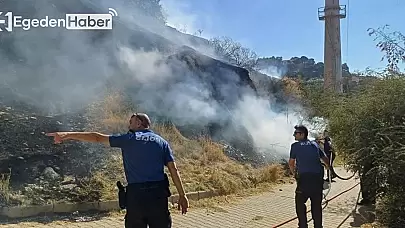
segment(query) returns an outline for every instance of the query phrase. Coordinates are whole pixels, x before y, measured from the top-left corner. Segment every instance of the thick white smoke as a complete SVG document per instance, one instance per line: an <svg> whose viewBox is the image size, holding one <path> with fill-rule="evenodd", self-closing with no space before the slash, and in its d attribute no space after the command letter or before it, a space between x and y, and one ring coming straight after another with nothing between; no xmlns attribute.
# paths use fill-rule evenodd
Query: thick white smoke
<svg viewBox="0 0 405 228"><path fill-rule="evenodd" d="M280 79L284 76L286 72L287 72L286 67L281 68L273 66L266 66L265 68L257 70L261 73L272 77L274 77Z"/></svg>
<svg viewBox="0 0 405 228"><path fill-rule="evenodd" d="M202 83L200 79L182 62L165 63L167 56L174 53L184 45L190 46L208 55L213 55L212 50L204 40L185 36L152 20L137 13L135 9L125 5L125 1L98 1L82 0L92 6L96 6L107 11L108 7L116 9L119 15L119 22L114 24L113 32L100 32L98 37L92 36L86 31L61 31L53 28L33 29L29 31L16 31L1 40L10 45L9 49L3 48L0 56L2 72L0 76L1 83L6 85L17 95L34 105L42 108L48 112L63 112L67 110L78 109L101 97L102 86L108 81L125 86L133 85L135 89L129 92L143 109L152 111L171 118L181 124L205 124L214 119L217 120L228 114L229 110L222 108L222 104L211 99L212 84ZM230 80L219 86L222 94L227 94L224 100L237 100L236 107L231 114L233 121L242 124L253 138L255 145L262 150L275 152L282 156L288 156L289 146L293 141L293 126L301 120L291 114L274 112L269 101L255 97L250 91L240 97L235 96L238 82L233 72L224 70L217 73ZM24 12L31 18L63 14L47 0L38 0L29 5L7 0L7 7L2 11ZM63 2L63 11L79 12L84 11L76 1ZM240 134L237 132L229 132L233 134Z"/></svg>

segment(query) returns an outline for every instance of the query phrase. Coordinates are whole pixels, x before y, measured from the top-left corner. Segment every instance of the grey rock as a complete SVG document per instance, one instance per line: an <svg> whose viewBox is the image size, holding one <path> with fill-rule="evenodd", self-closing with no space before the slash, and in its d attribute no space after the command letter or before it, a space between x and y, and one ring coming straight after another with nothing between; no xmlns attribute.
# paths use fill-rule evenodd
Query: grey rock
<svg viewBox="0 0 405 228"><path fill-rule="evenodd" d="M42 175L45 179L52 180L56 180L60 179L60 175L51 167L46 167L42 174Z"/></svg>

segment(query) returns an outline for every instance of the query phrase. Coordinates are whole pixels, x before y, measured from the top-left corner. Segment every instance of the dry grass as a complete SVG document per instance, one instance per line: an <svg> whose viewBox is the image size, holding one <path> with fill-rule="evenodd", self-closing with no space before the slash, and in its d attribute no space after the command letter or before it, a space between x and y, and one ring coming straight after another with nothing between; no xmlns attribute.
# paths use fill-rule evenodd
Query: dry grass
<svg viewBox="0 0 405 228"><path fill-rule="evenodd" d="M7 205L10 200L10 193L11 195L10 188L10 181L11 173L6 173L8 174L0 174L0 205L3 204Z"/></svg>
<svg viewBox="0 0 405 228"><path fill-rule="evenodd" d="M154 124L151 129L159 134L169 142L174 153L185 188L186 192L209 190L217 190L224 195L237 193L249 188L254 188L261 189L260 187L268 185L275 182L284 176L284 172L281 165L271 165L258 169L237 162L227 157L224 153L224 147L220 144L214 142L207 137L192 140L183 136L173 124ZM131 113L138 110L131 110L129 106L125 105L126 102L120 93L112 93L104 99L89 109L89 115L94 121L88 127L89 130L108 132L126 132L129 119ZM112 190L116 181L124 178L121 157L119 151L112 149L107 149L111 151L111 157L107 158L106 170L93 173L93 178L96 179L95 183L101 182L108 183L99 185L104 187L102 191L103 199L116 199L116 192ZM177 191L172 182L171 189L174 195Z"/></svg>
<svg viewBox="0 0 405 228"><path fill-rule="evenodd" d="M364 224L359 227L363 228L383 228L385 227L380 224L376 222L372 223L370 223Z"/></svg>
<svg viewBox="0 0 405 228"><path fill-rule="evenodd" d="M288 77L283 77L282 80L284 91L286 95L295 98L302 98L303 96L303 92L300 85L299 81L297 79L293 79Z"/></svg>

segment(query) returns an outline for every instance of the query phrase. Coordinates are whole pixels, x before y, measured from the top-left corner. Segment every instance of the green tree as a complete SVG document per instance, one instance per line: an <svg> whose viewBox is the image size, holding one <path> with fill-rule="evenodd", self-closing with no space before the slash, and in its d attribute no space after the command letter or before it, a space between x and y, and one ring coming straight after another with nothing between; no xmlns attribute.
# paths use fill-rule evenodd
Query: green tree
<svg viewBox="0 0 405 228"><path fill-rule="evenodd" d="M271 56L273 57L265 57L257 59L257 68L260 70L268 69L270 67L274 67L279 70L283 74L280 76L285 76L293 78L298 78L296 77L301 76L303 80L319 79L323 78L324 70L324 62L316 62L313 58L309 58L305 56L297 57L293 57L284 61L281 57L277 57ZM347 77L351 76L351 74L348 66L345 62L342 66L342 71L343 77Z"/></svg>
<svg viewBox="0 0 405 228"><path fill-rule="evenodd" d="M370 36L373 36L375 41L377 41L377 46L384 54L382 60L386 59L388 63L387 66L390 71L396 72L400 72L398 65L405 62L405 36L401 32L395 31L390 33L388 25L375 29L371 29L373 28L368 29Z"/></svg>

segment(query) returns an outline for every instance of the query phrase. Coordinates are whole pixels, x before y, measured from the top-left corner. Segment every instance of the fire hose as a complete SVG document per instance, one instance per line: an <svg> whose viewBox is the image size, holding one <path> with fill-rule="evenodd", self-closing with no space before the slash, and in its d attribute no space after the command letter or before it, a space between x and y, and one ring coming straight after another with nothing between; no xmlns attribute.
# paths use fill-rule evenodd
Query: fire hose
<svg viewBox="0 0 405 228"><path fill-rule="evenodd" d="M353 178L357 172L354 172L351 176L347 177L345 177L345 178L338 175L334 170L335 169L331 169L331 171L335 177L336 176L338 179L343 180L349 180Z"/></svg>
<svg viewBox="0 0 405 228"><path fill-rule="evenodd" d="M354 172L351 176L347 177L342 177L337 174L331 165L330 172L332 172L334 176L336 176L338 179L343 180L349 180L353 178L356 174L358 172ZM331 152L331 164L332 164L332 158L333 154Z"/></svg>
<svg viewBox="0 0 405 228"><path fill-rule="evenodd" d="M327 207L328 203L341 195L348 192L353 189L359 185L359 183L358 183L346 190L336 195L329 199L326 198L330 192L331 190L332 177L331 179L332 171L335 175L337 177L342 180L348 180L354 177L356 173L356 172L351 176L347 178L342 178L335 173L332 166L332 155L333 157L332 153L329 162L330 163L329 166L330 172L328 172L328 181L327 186L324 185L323 187L324 191L327 187L327 192L325 193L323 193L323 197L324 201L322 204L322 210L323 210ZM274 226L273 227L273 228L277 228L289 223L299 218L298 217L298 216L295 217L290 219ZM308 210L307 213L311 212L311 210ZM312 221L312 217L308 222Z"/></svg>
<svg viewBox="0 0 405 228"><path fill-rule="evenodd" d="M336 195L329 199L324 202L323 203L323 208L321 209L325 209L329 202L333 200L341 195L350 191L359 185L359 183L356 184L348 189L345 190ZM277 228L287 224L297 219L298 218L297 216L295 217L290 219L274 226L271 227L276 228ZM308 210L307 213L311 212L311 210ZM308 221L308 222L312 220L312 219Z"/></svg>
<svg viewBox="0 0 405 228"><path fill-rule="evenodd" d="M358 193L358 194L355 206L352 212L347 215L341 222L337 227L338 228L339 228L348 220L346 219L350 219L348 218L355 213L356 213L358 203L360 198L361 190L361 188Z"/></svg>

